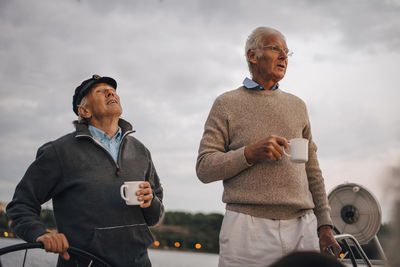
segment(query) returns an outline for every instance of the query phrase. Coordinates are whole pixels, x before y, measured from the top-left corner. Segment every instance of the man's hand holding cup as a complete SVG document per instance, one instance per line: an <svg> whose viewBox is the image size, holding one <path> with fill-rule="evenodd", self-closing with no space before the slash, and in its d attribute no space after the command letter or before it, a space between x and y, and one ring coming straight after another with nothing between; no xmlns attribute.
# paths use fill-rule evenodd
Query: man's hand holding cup
<svg viewBox="0 0 400 267"><path fill-rule="evenodd" d="M120 191L121 196L125 201L127 205L140 205L141 208L147 208L151 205L152 197L153 199L152 189L149 183L150 182L142 181L127 181L121 186Z"/></svg>

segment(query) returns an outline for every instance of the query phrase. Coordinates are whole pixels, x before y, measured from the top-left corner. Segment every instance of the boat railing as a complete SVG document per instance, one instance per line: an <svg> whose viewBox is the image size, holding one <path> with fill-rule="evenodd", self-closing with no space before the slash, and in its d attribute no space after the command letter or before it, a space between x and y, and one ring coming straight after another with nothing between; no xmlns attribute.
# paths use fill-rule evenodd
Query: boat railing
<svg viewBox="0 0 400 267"><path fill-rule="evenodd" d="M349 234L340 234L334 236L337 241L339 242L343 240L348 240L352 241L356 250L363 260L368 267L373 267L369 259L359 243L355 237ZM354 261L352 259L353 266L355 262L355 258ZM351 253L351 257L354 257L353 253L352 255ZM356 265L357 267L357 264Z"/></svg>

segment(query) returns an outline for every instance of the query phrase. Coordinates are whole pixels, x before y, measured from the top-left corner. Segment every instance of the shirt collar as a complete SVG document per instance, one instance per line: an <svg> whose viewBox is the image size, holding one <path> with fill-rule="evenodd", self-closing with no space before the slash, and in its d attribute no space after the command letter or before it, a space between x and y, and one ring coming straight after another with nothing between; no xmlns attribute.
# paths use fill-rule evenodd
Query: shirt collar
<svg viewBox="0 0 400 267"><path fill-rule="evenodd" d="M88 128L93 137L98 140L106 139L107 140L116 139L114 140L118 141L121 139L122 135L122 131L120 127L118 127L118 132L111 138L103 131L89 124Z"/></svg>
<svg viewBox="0 0 400 267"><path fill-rule="evenodd" d="M243 84L247 89L256 90L265 90L265 88L254 81L246 77L243 82ZM279 83L278 83L269 90L271 90L273 91L279 88Z"/></svg>

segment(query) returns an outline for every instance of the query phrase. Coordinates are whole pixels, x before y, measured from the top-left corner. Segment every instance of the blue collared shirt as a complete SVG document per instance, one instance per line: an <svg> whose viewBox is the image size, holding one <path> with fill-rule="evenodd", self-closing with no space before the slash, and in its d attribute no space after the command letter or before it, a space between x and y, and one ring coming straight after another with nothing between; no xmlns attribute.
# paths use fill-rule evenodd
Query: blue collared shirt
<svg viewBox="0 0 400 267"><path fill-rule="evenodd" d="M91 125L88 126L89 130L93 137L102 144L105 149L110 153L115 161L116 162L118 162L118 153L122 138L122 131L120 127L118 127L118 132L111 138L104 132L101 130Z"/></svg>
<svg viewBox="0 0 400 267"><path fill-rule="evenodd" d="M265 88L254 81L246 77L243 82L243 84L247 89L256 90L265 90ZM269 90L277 90L279 87L279 83L278 83Z"/></svg>

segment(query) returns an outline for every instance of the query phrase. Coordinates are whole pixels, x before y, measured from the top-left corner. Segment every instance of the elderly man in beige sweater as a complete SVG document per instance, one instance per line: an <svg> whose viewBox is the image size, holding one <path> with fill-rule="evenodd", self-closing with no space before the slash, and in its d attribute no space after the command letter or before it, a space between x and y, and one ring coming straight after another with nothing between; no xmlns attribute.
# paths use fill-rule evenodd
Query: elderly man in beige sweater
<svg viewBox="0 0 400 267"><path fill-rule="evenodd" d="M259 27L252 32L246 43L246 56L252 79L246 78L242 86L235 90L224 93L215 100L208 117L200 145L196 168L199 179L205 183L222 180L224 185L223 200L226 204L226 210L220 234L220 249L219 266L267 266L284 255L296 250L319 250L326 252L330 246L337 255L341 249L333 237L330 213L323 179L316 155L317 148L312 139L310 124L305 103L297 97L281 90L278 83L285 75L291 51L287 47L284 35L273 28ZM288 147L288 140L294 138L304 138L309 140L308 151L308 161L304 163L293 163L284 153L284 149Z"/></svg>

